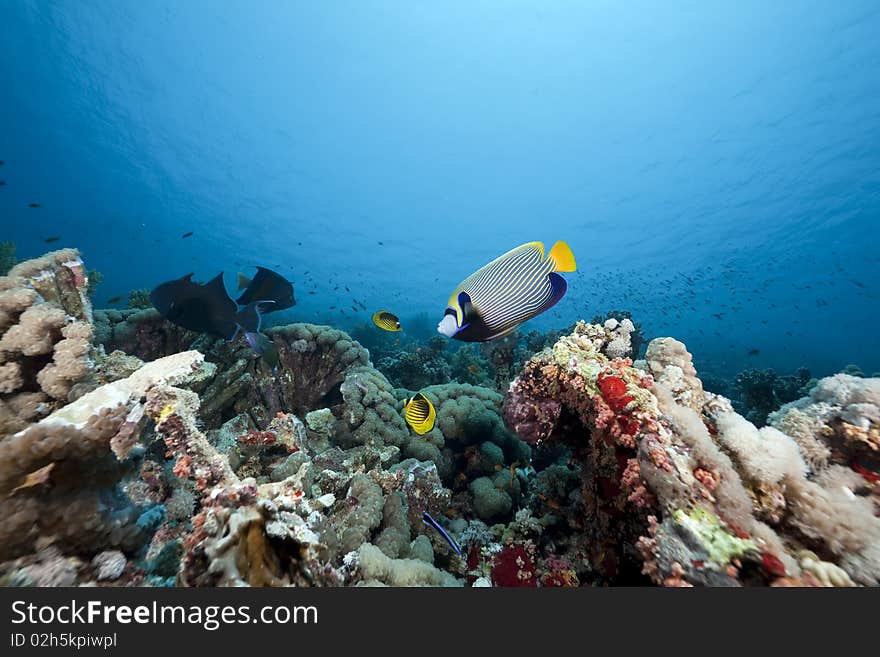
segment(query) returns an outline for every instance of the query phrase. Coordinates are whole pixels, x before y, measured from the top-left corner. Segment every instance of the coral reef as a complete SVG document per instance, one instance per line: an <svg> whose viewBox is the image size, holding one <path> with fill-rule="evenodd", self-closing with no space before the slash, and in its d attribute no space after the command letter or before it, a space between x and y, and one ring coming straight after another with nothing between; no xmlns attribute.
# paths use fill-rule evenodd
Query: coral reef
<svg viewBox="0 0 880 657"><path fill-rule="evenodd" d="M395 387L408 388L417 390L429 385L445 383L451 381L451 370L448 358L445 353L448 341L440 336L435 336L429 340L427 346L422 346L417 343L411 343L408 349L398 351L380 358L376 362L377 369L382 372Z"/></svg>
<svg viewBox="0 0 880 657"><path fill-rule="evenodd" d="M14 242L10 241L0 242L0 276L5 276L9 271L17 262L16 255L16 246Z"/></svg>
<svg viewBox="0 0 880 657"><path fill-rule="evenodd" d="M50 253L40 258L21 262L12 267L6 276L0 277L0 400L0 436L20 430L29 423L46 415L64 403L75 383L88 375L94 365L90 357L92 309L86 291L88 280L79 253L71 248Z"/></svg>
<svg viewBox="0 0 880 657"><path fill-rule="evenodd" d="M133 309L145 309L152 308L152 303L150 297L150 290L146 288L132 290L130 291L127 298L127 307Z"/></svg>
<svg viewBox="0 0 880 657"><path fill-rule="evenodd" d="M569 586L619 584L697 585L856 586L880 584L880 380L840 374L817 381L808 394L769 414L768 426L755 426L728 398L706 391L685 345L671 338L654 339L638 362L639 326L621 312L594 324L579 322L568 333L534 334L456 351L431 339L382 352L390 381L359 342L331 327L300 323L266 329L280 356L274 371L241 340L211 339L174 327L151 309L90 311L85 270L75 251L65 250L16 265L0 282L0 515L0 582L13 585L180 586ZM402 416L404 400L418 389L436 408L436 425L422 436L411 431ZM423 517L429 513L461 547L461 555ZM775 403L793 394L772 386Z"/></svg>
<svg viewBox="0 0 880 657"><path fill-rule="evenodd" d="M785 404L796 400L808 392L808 386L811 382L810 372L805 368L801 368L792 376L780 376L772 369L759 370L755 369L744 370L735 377L734 386L742 403L742 413L747 420L760 427L767 423L767 416Z"/></svg>
<svg viewBox="0 0 880 657"><path fill-rule="evenodd" d="M799 550L810 550L858 583L876 585L879 579L877 499L873 489L877 463L864 457L876 432L876 387L873 379L857 387L844 374L821 383L811 400L834 405L827 415L814 411L810 402L799 402L775 423L782 428L802 420L803 436L797 440L774 428L759 429L737 414L725 398L704 392L685 346L667 337L650 342L644 371L627 360L606 353L613 340L606 327L579 323L573 333L534 357L511 387L505 401L505 420L520 437L538 444L561 442L568 446L581 468L579 503L583 506L580 519L575 512L567 513L568 521L584 527L590 569L608 583L637 582L641 573L660 585L737 585L775 582L780 579L807 583L798 558ZM839 436L848 438L845 460L859 454L858 468L809 471L802 444L809 438L828 445L828 432L815 431L817 422L838 422L847 411L854 423L841 425ZM807 407L806 419L790 414Z"/></svg>
<svg viewBox="0 0 880 657"><path fill-rule="evenodd" d="M139 423L141 400L154 386L188 381L203 360L198 352L185 352L147 364L127 378L98 388L19 432L0 441L0 515L5 519L0 528L0 559L20 556L49 536L57 545L74 550L123 547L131 550L143 539L141 528L137 526L136 509L114 495L114 488L125 473L126 465L113 455L126 456L140 433L131 429Z"/></svg>

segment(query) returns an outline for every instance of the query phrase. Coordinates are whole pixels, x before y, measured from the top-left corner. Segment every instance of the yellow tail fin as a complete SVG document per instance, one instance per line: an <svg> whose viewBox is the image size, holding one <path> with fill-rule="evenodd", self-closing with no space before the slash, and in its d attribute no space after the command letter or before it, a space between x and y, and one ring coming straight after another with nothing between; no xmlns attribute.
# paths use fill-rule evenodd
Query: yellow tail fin
<svg viewBox="0 0 880 657"><path fill-rule="evenodd" d="M576 263L574 255L571 249L567 243L563 241L557 241L552 248L548 257L552 259L555 263L555 271L562 272L572 272L576 271Z"/></svg>
<svg viewBox="0 0 880 657"><path fill-rule="evenodd" d="M238 286L238 290L245 289L251 283L251 279L249 279L241 273L238 273L238 278L237 282Z"/></svg>

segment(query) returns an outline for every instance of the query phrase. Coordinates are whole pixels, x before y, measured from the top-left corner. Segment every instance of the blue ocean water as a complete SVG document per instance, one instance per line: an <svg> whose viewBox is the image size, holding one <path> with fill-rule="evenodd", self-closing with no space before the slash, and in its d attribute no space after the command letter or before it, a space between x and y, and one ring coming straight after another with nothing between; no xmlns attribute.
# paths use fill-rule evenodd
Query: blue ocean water
<svg viewBox="0 0 880 657"><path fill-rule="evenodd" d="M3 240L14 240L21 258L63 246L79 247L88 266L104 273L95 304L193 271L203 281L222 270L231 289L236 271L257 264L273 267L295 282L298 305L273 321L311 321L351 328L381 307L435 325L455 284L482 264L521 242L567 240L579 260L563 302L527 326L558 329L616 308L630 311L650 336L671 335L687 343L702 370L730 374L751 365L789 371L803 365L819 376L856 362L865 372L879 371L880 74L880 4L871 1L815 2L443 2L120 2L19 0L0 3L0 217ZM352 310L353 298L368 310Z"/></svg>

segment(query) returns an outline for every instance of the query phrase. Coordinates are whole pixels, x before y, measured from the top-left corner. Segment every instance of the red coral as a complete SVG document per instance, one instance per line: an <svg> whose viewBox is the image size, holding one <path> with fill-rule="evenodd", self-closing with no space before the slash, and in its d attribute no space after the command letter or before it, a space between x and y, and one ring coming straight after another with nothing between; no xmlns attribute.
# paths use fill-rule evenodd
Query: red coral
<svg viewBox="0 0 880 657"><path fill-rule="evenodd" d="M537 586L536 566L533 555L533 549L527 549L527 545L520 543L512 543L505 546L493 559L491 571L491 580L495 586L514 587L532 587Z"/></svg>
<svg viewBox="0 0 880 657"><path fill-rule="evenodd" d="M856 462L853 462L850 467L864 478L870 483L876 483L880 481L880 477L877 473L872 471L867 468Z"/></svg>
<svg viewBox="0 0 880 657"><path fill-rule="evenodd" d="M190 476L192 463L191 458L187 455L182 455L177 461L173 468L173 471L175 475L181 478L187 478Z"/></svg>
<svg viewBox="0 0 880 657"><path fill-rule="evenodd" d="M543 573L541 577L541 585L545 587L575 587L579 586L579 580L576 573L568 560L553 556L551 556L544 560L543 567Z"/></svg>
<svg viewBox="0 0 880 657"><path fill-rule="evenodd" d="M468 573L466 577L468 584L473 584L478 577L470 572L477 571L480 565L481 557L480 549L477 545L473 545L468 552L466 561Z"/></svg>
<svg viewBox="0 0 880 657"><path fill-rule="evenodd" d="M715 490L717 483L716 479L712 472L709 471L702 468L696 468L693 472L695 478L706 488L711 491Z"/></svg>
<svg viewBox="0 0 880 657"><path fill-rule="evenodd" d="M274 445L277 439L277 435L273 432L269 431L265 431L251 430L239 436L239 441L245 444L250 445L269 446Z"/></svg>
<svg viewBox="0 0 880 657"><path fill-rule="evenodd" d="M782 577L786 576L786 570L784 564L779 558L772 554L767 552L762 552L761 556L764 569L769 575L776 577Z"/></svg>
<svg viewBox="0 0 880 657"><path fill-rule="evenodd" d="M634 398L627 394L627 389L625 381L621 378L617 376L608 374L601 374L597 379L597 384L605 401L616 413L620 413Z"/></svg>

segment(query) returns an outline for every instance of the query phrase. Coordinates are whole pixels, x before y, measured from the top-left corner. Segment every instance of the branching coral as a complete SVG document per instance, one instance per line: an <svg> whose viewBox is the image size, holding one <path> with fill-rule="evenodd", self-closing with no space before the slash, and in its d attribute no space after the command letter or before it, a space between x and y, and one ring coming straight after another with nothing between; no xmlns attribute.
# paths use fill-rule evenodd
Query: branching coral
<svg viewBox="0 0 880 657"><path fill-rule="evenodd" d="M768 414L779 409L782 405L799 399L805 386L810 382L810 372L804 368L800 368L793 376L781 376L771 369L761 370L751 369L740 372L735 378L734 385L741 397L744 406L743 413L746 418L759 427L766 424Z"/></svg>
<svg viewBox="0 0 880 657"><path fill-rule="evenodd" d="M451 378L451 371L448 355L443 352L447 347L447 341L439 336L430 339L425 347L415 343L410 344L408 349L395 352L384 356L376 362L377 369L383 373L395 387L402 387L419 389L428 385L448 382Z"/></svg>

